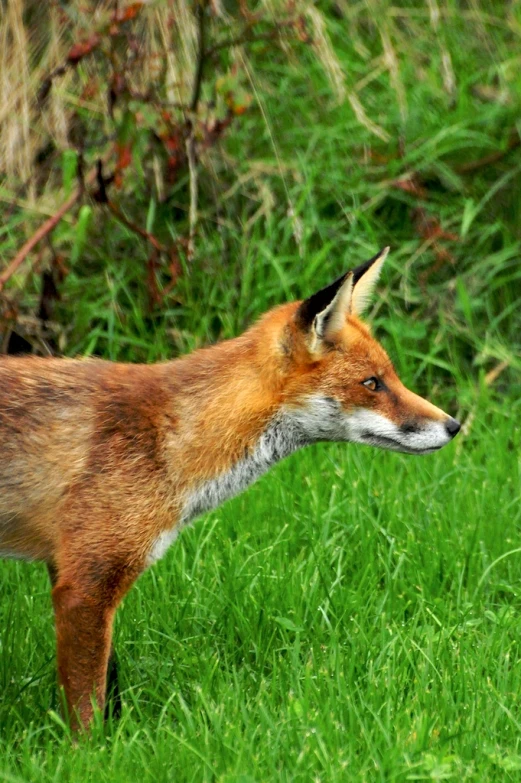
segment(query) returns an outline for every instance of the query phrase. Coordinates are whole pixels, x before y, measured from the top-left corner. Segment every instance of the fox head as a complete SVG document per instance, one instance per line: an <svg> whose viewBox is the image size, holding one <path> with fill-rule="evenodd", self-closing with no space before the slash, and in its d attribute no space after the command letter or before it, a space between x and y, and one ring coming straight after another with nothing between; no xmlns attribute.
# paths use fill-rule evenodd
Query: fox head
<svg viewBox="0 0 521 783"><path fill-rule="evenodd" d="M371 259L305 300L291 305L292 317L286 323L283 349L290 365L284 386L284 407L309 441L324 440L350 441L411 454L426 454L436 451L451 441L461 428L459 422L426 400L407 389L399 379L390 359L359 317L369 301L389 249L385 249Z"/></svg>

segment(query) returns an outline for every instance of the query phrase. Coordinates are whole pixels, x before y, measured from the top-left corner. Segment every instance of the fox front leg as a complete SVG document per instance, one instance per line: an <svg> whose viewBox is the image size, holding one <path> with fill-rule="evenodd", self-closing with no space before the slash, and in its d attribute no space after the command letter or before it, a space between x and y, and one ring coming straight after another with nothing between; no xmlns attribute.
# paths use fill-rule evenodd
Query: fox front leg
<svg viewBox="0 0 521 783"><path fill-rule="evenodd" d="M105 718L106 720L111 712L114 718L120 718L122 707L118 673L118 665L113 642L111 644L107 668L105 703ZM56 587L58 580L58 573L54 564L50 562L47 565L52 590Z"/></svg>
<svg viewBox="0 0 521 783"><path fill-rule="evenodd" d="M86 727L91 723L93 716L93 699L99 709L104 710L107 685L107 677L112 637L112 627L115 607L104 605L99 596L87 594L79 588L58 579L52 593L56 627L58 675L59 684L64 690L68 713L73 731L82 726Z"/></svg>

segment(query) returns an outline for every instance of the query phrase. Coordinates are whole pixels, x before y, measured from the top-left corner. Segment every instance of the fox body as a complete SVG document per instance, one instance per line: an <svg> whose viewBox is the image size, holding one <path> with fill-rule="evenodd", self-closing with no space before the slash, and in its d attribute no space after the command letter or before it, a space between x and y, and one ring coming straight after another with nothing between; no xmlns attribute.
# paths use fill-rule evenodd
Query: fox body
<svg viewBox="0 0 521 783"><path fill-rule="evenodd" d="M441 448L459 431L458 422L402 386L388 357L359 318L388 251L383 252L303 302L293 302L275 308L241 336L169 362L152 365L119 364L96 360L3 357L0 361L0 554L46 561L51 575L57 639L58 674L74 725L90 723L94 698L100 708L104 705L113 616L120 600L142 571L163 555L184 525L247 487L273 464L303 446L320 441L352 441L415 454L425 454Z"/></svg>

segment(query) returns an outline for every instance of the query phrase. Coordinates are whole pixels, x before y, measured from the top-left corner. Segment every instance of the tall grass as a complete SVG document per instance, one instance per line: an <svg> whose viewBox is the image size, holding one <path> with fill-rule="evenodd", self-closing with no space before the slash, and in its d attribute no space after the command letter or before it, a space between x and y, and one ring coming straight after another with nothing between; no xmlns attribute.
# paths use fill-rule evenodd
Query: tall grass
<svg viewBox="0 0 521 783"><path fill-rule="evenodd" d="M62 326L57 348L68 353L91 352L123 358L154 358L167 328L170 355L206 340L235 334L267 307L288 297L304 295L386 243L394 248L382 298L374 314L393 342L403 342L404 332L393 334L393 312L407 310L410 348L427 356L435 375L445 378L440 352L473 375L507 365L506 377L513 382L519 370L520 327L519 200L520 149L517 145L520 96L517 5L472 4L461 8L453 3L392 4L381 2L339 4L326 17L309 7L313 45L286 40L282 51L263 41L222 51L222 69L235 68L254 101L248 111L239 117L205 159L199 174L199 216L193 260L187 264L181 252L182 275L155 311L147 313L146 268L151 246L96 206L85 236L85 223L72 212L53 233L52 246L71 269L60 289L62 300L56 319ZM118 196L121 209L145 229L173 242L187 233L188 173L177 182L166 202L131 172ZM70 183L68 156L55 158L49 185L35 202L16 197L16 179L6 179L1 196L10 204L0 238L0 252L6 261L62 193L55 185ZM10 296L24 315L37 311L41 270L53 257L44 247L43 257L34 256L11 282ZM150 28L146 46L152 50L158 40L165 3L152 3L143 19ZM172 56L184 58L182 85L191 83L193 66L188 44L177 41ZM72 109L78 103L74 93L57 83L53 93ZM85 83L94 64L85 61L74 75L76 90ZM159 269L159 287L171 288L168 273ZM36 57L38 80L51 61ZM27 17L26 39L40 40ZM190 37L191 22L174 28ZM62 45L62 54L71 41L70 31ZM105 97L97 96L99 113ZM189 17L189 5L179 15Z"/></svg>

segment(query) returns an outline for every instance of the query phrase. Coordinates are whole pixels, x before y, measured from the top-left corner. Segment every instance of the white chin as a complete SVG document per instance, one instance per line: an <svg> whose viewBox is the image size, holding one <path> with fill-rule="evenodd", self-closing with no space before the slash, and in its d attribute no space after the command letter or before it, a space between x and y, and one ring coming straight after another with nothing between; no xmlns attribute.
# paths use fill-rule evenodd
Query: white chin
<svg viewBox="0 0 521 783"><path fill-rule="evenodd" d="M433 453L441 449L445 444L434 446L413 448L397 441L394 441L389 438L384 438L375 436L361 438L355 442L386 450L389 450L412 455L425 455Z"/></svg>

